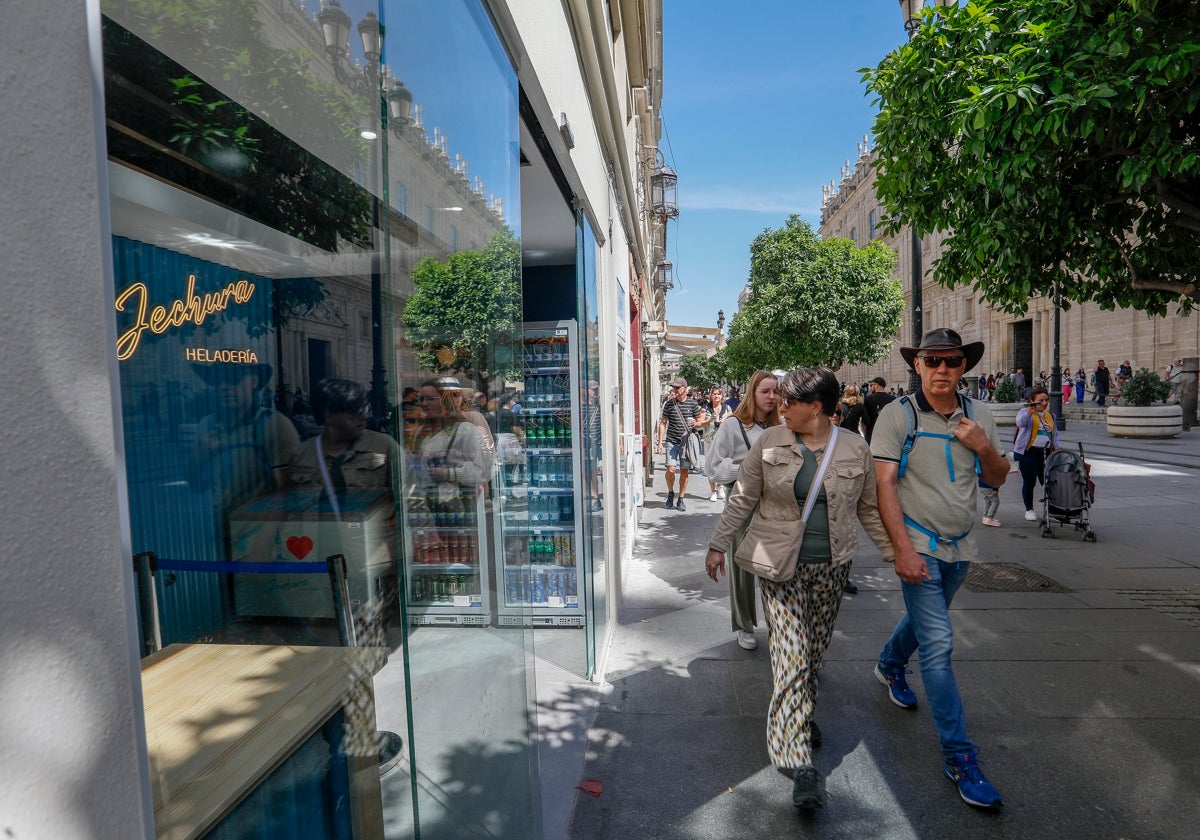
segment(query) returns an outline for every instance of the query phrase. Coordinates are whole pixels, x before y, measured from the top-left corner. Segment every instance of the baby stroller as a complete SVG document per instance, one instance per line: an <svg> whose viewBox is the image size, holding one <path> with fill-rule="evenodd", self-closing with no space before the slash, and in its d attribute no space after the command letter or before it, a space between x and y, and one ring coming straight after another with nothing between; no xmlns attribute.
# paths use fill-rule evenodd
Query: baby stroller
<svg viewBox="0 0 1200 840"><path fill-rule="evenodd" d="M1054 537L1052 522L1057 521L1060 527L1072 524L1076 531L1083 531L1083 540L1095 543L1097 537L1090 525L1089 507L1094 501L1094 483L1090 478L1090 466L1085 461L1081 442L1078 454L1062 449L1050 453L1046 458L1042 523L1042 537Z"/></svg>

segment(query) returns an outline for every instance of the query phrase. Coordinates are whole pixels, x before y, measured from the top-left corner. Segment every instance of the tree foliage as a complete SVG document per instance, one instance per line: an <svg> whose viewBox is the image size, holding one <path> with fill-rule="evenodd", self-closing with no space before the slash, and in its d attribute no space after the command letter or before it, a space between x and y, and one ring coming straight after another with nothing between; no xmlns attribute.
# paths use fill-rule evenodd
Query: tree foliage
<svg viewBox="0 0 1200 840"><path fill-rule="evenodd" d="M847 363L872 363L886 356L898 332L904 300L898 281L890 276L895 266L895 254L879 240L859 249L852 241L841 239L821 240L808 224L793 214L782 228L765 230L751 245L750 297L730 323L728 345L723 352L728 376L745 381L758 368L773 369L817 365L837 366Z"/></svg>
<svg viewBox="0 0 1200 840"><path fill-rule="evenodd" d="M869 90L878 96L876 190L888 213L888 230L907 222L921 232L948 231L943 257L935 264L935 278L944 285L971 285L994 305L1011 313L1022 313L1032 296L1060 294L1065 301L1095 301L1103 307L1127 306L1162 315L1175 300L1186 310L1200 301L1196 278L1200 259L1200 115L1200 4L1193 0L975 0L961 7L930 12L912 40L863 73Z"/></svg>
<svg viewBox="0 0 1200 840"><path fill-rule="evenodd" d="M424 257L411 271L414 289L405 306L403 318L409 342L417 352L418 362L427 370L465 369L474 371L482 378L507 370L512 362L506 358L497 364L491 351L497 345L506 347L516 333L521 317L521 257L519 244L509 230L497 234L480 250L455 252L441 262L433 257Z"/></svg>
<svg viewBox="0 0 1200 840"><path fill-rule="evenodd" d="M679 374L688 382L689 386L698 387L704 389L709 389L718 382L714 375L710 365L711 358L703 354L689 354L682 357Z"/></svg>

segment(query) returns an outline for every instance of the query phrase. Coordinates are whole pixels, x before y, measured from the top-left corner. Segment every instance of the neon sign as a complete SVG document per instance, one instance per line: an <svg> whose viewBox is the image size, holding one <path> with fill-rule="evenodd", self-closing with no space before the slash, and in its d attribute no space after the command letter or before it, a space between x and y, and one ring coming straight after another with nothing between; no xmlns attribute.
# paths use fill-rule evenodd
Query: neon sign
<svg viewBox="0 0 1200 840"><path fill-rule="evenodd" d="M196 294L194 290L196 279L194 274L188 276L186 297L172 301L169 306L156 306L149 310L149 292L147 286L140 282L133 283L117 297L115 305L118 312L126 312L127 304L136 309L135 323L117 338L117 357L119 361L127 360L136 352L145 331L160 335L173 327L179 327L189 323L200 325L210 315L228 308L232 303L245 304L250 300L256 288L254 283L243 279L228 284L224 289L201 296Z"/></svg>

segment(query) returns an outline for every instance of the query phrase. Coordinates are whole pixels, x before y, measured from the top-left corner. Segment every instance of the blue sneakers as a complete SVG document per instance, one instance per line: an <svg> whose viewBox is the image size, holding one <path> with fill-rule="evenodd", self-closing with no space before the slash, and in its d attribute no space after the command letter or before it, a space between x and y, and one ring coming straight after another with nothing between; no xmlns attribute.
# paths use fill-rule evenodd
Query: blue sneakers
<svg viewBox="0 0 1200 840"><path fill-rule="evenodd" d="M945 759L943 771L946 776L957 785L961 797L967 804L984 809L996 809L1003 805L1002 798L994 786L985 779L973 753L958 753Z"/></svg>
<svg viewBox="0 0 1200 840"><path fill-rule="evenodd" d="M673 509L675 501L675 495L674 491L668 491L665 505L665 509Z"/></svg>
<svg viewBox="0 0 1200 840"><path fill-rule="evenodd" d="M888 687L890 700L899 707L906 709L916 708L917 700L915 693L908 687L905 675L912 672L901 668L890 668L885 671L878 663L874 670L874 674L880 683Z"/></svg>

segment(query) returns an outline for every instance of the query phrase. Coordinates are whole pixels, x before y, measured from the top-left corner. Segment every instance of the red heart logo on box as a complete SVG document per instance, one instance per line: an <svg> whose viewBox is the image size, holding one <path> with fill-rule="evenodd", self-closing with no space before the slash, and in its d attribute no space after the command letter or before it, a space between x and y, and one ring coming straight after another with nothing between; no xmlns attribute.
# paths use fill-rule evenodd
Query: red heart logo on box
<svg viewBox="0 0 1200 840"><path fill-rule="evenodd" d="M312 539L307 536L292 536L287 538L286 543L287 549L298 559L302 560L312 551L314 544Z"/></svg>

